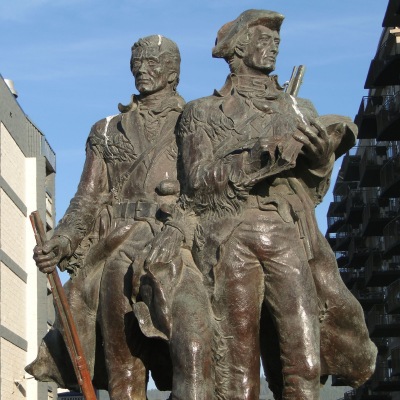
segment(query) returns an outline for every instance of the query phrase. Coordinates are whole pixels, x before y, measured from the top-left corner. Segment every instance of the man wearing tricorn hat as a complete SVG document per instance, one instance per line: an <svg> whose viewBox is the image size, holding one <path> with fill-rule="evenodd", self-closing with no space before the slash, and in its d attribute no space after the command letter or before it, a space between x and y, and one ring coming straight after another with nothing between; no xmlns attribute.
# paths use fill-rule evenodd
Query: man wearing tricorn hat
<svg viewBox="0 0 400 400"><path fill-rule="evenodd" d="M232 400L257 399L259 395L259 355L261 351L267 376L276 399L319 399L320 375L341 374L354 386L360 385L372 374L377 350L369 339L361 307L346 289L338 273L334 255L317 227L314 209L326 193L335 157L339 156L354 144L356 127L347 118L336 116L319 117L311 103L285 94L271 73L274 69L280 40L279 31L284 16L272 11L248 10L219 30L213 57L223 58L228 62L231 72L224 87L212 96L191 102L185 108L179 127L183 171L181 200L184 209L197 213L198 224L193 241L193 257L210 287L213 310L220 327L221 343L214 350L216 354L216 383L220 398ZM163 233L167 239L180 234L185 240L192 235L177 223L166 227ZM159 239L151 254L150 261L168 260L166 248Z"/></svg>
<svg viewBox="0 0 400 400"><path fill-rule="evenodd" d="M34 258L41 272L50 273L59 262L70 272L71 278L66 287L71 308L83 346L95 387L108 390L111 400L146 400L147 370L158 364L157 343L147 346L144 337L138 328L131 306L131 294L135 291L135 276L140 275L148 244L162 226L160 204L175 203L179 189L176 170L176 147L175 126L185 102L175 89L179 83L180 55L177 45L171 40L160 35L152 35L138 40L132 47L130 66L138 92L128 106L118 105L121 113L98 121L92 128L87 143L85 164L77 192L50 240L34 249ZM52 329L45 337L36 360L27 367L27 371L41 381L56 381L60 387L73 388L77 386L67 355L62 353L63 345L58 329ZM170 383L169 368L165 368L162 375L152 375L158 384L161 378L164 391ZM105 364L106 372L102 374L101 367Z"/></svg>

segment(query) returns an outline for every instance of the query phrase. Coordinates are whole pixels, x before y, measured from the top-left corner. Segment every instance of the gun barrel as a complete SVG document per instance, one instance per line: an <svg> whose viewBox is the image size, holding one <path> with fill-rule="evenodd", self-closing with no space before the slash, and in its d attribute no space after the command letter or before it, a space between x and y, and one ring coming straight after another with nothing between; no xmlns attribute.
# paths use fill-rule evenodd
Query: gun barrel
<svg viewBox="0 0 400 400"><path fill-rule="evenodd" d="M303 82L303 78L305 73L306 68L303 64L299 66L295 66L293 69L291 77L288 85L286 91L289 94L295 97L297 96L301 86Z"/></svg>
<svg viewBox="0 0 400 400"><path fill-rule="evenodd" d="M86 360L83 351L65 293L56 269L53 272L47 275L50 284L54 299L55 306L59 314L63 332L62 332L65 343L72 362L79 386L86 400L96 400L97 398L95 394ZM44 244L46 240L46 235L43 224L38 211L33 211L29 217L31 222L37 244L40 246Z"/></svg>

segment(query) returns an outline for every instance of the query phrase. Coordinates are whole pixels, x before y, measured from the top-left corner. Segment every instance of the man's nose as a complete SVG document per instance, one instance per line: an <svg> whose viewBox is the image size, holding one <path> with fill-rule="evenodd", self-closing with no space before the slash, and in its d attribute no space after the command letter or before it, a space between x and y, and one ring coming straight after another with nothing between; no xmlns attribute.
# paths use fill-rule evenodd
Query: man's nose
<svg viewBox="0 0 400 400"><path fill-rule="evenodd" d="M276 53L274 54L278 53L278 45L275 43L273 43L271 47L271 52Z"/></svg>
<svg viewBox="0 0 400 400"><path fill-rule="evenodd" d="M138 70L138 72L141 72L142 73L147 71L147 62L143 60L140 65L140 66Z"/></svg>

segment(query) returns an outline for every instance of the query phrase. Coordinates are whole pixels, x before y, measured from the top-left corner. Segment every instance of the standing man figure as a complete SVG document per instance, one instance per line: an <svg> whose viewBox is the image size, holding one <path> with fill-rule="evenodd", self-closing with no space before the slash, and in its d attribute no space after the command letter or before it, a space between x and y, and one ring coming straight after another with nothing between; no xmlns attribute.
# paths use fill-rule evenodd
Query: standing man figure
<svg viewBox="0 0 400 400"><path fill-rule="evenodd" d="M233 400L255 400L259 397L260 343L266 372L276 399L291 400L319 400L320 376L332 373L343 374L355 387L368 379L374 370L376 349L369 339L361 308L340 280L334 256L316 225L314 209L326 193L335 158L354 144L355 136L351 123L344 117L319 118L312 104L306 100L294 98L283 92L275 77L269 74L274 70L280 39L279 31L284 16L273 11L248 10L219 30L213 56L227 60L231 71L224 88L212 96L193 101L186 106L179 127L179 144L182 157L181 203L185 209L194 211L198 219L193 242L193 258L209 285L213 310L219 325L220 346L214 349L217 398ZM168 244L157 238L149 261L168 263ZM164 239L183 234L184 224L174 231L173 223L163 231ZM335 347L329 348L327 338L334 338ZM260 321L263 308L263 318L260 338ZM276 344L267 337L276 335ZM350 315L349 323L342 323ZM321 347L322 335L326 336Z"/></svg>
<svg viewBox="0 0 400 400"><path fill-rule="evenodd" d="M101 362L95 358L96 345L103 343L105 364L109 382L98 382L97 387L107 387L111 400L145 400L147 376L144 361L146 357L144 340L132 311L131 294L138 292L135 287L150 241L161 228L160 215L160 203L175 203L180 188L177 179L175 126L185 103L176 90L179 81L180 55L175 43L159 34L141 39L133 45L130 66L139 95L133 97L130 106L120 106L121 114L103 119L94 125L89 135L86 151L86 160L77 192L73 198L67 211L55 230L53 237L41 247L35 247L34 258L40 270L49 274L59 262L67 263L67 268L73 269L73 279L66 284L72 309L92 374ZM62 373L50 375L43 372L43 357L49 352L54 355L52 347L53 330L44 338L38 358L26 369L39 380L64 380ZM96 338L97 326L101 336Z"/></svg>

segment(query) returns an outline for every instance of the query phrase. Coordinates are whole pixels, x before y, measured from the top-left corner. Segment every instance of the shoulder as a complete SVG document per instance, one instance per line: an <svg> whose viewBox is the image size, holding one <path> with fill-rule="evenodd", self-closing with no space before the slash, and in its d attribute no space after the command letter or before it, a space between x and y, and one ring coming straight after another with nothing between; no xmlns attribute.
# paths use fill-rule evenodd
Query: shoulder
<svg viewBox="0 0 400 400"><path fill-rule="evenodd" d="M184 110L182 116L182 121L193 120L206 122L210 117L212 115L220 112L220 106L223 102L223 98L212 95L194 100L189 102L185 105Z"/></svg>
<svg viewBox="0 0 400 400"><path fill-rule="evenodd" d="M107 154L106 154L110 144L114 142L113 137L117 131L117 126L121 120L122 114L117 115L109 116L98 121L93 125L90 131L87 141L87 148L89 148L98 156L103 158L107 158Z"/></svg>
<svg viewBox="0 0 400 400"><path fill-rule="evenodd" d="M95 137L99 136L103 137L112 129L110 128L114 126L121 120L122 114L119 114L115 115L109 116L98 121L94 124L93 125L90 131L89 136L89 140L91 137Z"/></svg>

